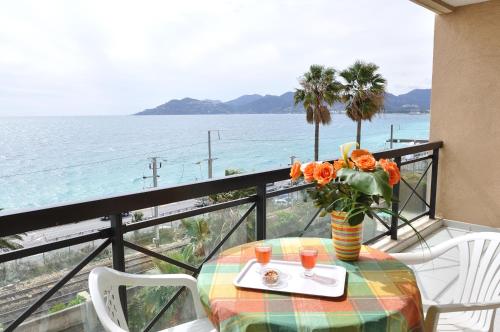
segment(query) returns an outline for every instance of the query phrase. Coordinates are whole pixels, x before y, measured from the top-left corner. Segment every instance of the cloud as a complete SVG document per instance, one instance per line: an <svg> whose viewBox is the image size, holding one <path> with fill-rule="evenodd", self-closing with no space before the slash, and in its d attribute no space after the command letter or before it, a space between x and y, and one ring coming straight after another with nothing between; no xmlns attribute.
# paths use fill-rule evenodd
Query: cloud
<svg viewBox="0 0 500 332"><path fill-rule="evenodd" d="M253 1L231 0L140 1L50 0L21 0L0 3L0 115L130 114L175 98L189 97L228 100L245 93L279 94L296 87L297 79L313 62L343 68L358 59L376 62L388 80L390 92L401 93L416 87L429 87L431 80L433 25L433 14L407 1L395 0L313 0L259 0Z"/></svg>

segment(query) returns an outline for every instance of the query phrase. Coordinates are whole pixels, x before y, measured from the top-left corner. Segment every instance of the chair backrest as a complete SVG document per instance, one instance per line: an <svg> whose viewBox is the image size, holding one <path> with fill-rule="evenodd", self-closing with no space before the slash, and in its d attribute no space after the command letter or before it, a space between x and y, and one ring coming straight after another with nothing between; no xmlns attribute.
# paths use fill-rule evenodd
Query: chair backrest
<svg viewBox="0 0 500 332"><path fill-rule="evenodd" d="M456 281L452 302L455 303L482 303L492 301L497 301L500 297L500 233L488 232L478 232L459 237L447 241L430 249L430 255L434 258L438 257L451 250L457 247L459 258L459 268L457 283ZM494 315L494 310L473 311L472 317L472 321L486 329L491 325Z"/></svg>
<svg viewBox="0 0 500 332"><path fill-rule="evenodd" d="M464 236L463 241L457 244L459 252L459 277L455 291L454 303L480 303L498 300L500 293L500 256L499 254L500 234L491 232L485 233L480 232ZM487 310L483 311L474 311L472 319L485 329L490 326L493 316L493 310Z"/></svg>
<svg viewBox="0 0 500 332"><path fill-rule="evenodd" d="M121 304L118 290L120 285L125 284L120 281L120 275L116 273L112 269L99 267L92 270L89 276L89 288L92 300L97 314L102 325L107 331L120 332L129 331Z"/></svg>

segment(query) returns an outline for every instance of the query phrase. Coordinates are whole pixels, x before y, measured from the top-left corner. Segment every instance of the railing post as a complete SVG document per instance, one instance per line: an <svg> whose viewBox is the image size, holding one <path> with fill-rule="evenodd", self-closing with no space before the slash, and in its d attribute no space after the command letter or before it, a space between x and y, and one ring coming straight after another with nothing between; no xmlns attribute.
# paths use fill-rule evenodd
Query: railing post
<svg viewBox="0 0 500 332"><path fill-rule="evenodd" d="M266 239L266 205L267 201L266 194L266 183L262 184L259 184L256 188L257 199L256 204L256 240L262 240Z"/></svg>
<svg viewBox="0 0 500 332"><path fill-rule="evenodd" d="M125 261L123 235L123 227L122 218L121 214L114 214L110 216L110 223L113 230L112 245L113 265L113 269L118 271L125 272ZM127 307L126 286L119 286L119 292L120 300L125 317L128 321Z"/></svg>
<svg viewBox="0 0 500 332"><path fill-rule="evenodd" d="M396 240L397 240L398 234L398 226L399 204L400 186L399 181L397 184L393 186L393 195L394 201L392 204L392 211L394 214L391 218L391 227L390 231L391 235L391 239ZM401 157L397 157L393 159L401 171Z"/></svg>
<svg viewBox="0 0 500 332"><path fill-rule="evenodd" d="M437 188L438 170L439 153L439 149L434 149L433 151L432 160L431 177L430 200L429 216L431 219L435 219L436 205Z"/></svg>

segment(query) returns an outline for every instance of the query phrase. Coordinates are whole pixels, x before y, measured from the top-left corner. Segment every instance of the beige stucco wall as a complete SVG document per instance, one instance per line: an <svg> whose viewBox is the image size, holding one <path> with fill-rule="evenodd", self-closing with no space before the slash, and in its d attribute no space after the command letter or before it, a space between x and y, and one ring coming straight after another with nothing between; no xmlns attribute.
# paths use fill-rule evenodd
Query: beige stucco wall
<svg viewBox="0 0 500 332"><path fill-rule="evenodd" d="M484 3L457 8L453 13L436 16L431 112L431 140L444 140L444 146L440 155L437 214L445 218L496 227L500 227L500 0L494 0Z"/></svg>

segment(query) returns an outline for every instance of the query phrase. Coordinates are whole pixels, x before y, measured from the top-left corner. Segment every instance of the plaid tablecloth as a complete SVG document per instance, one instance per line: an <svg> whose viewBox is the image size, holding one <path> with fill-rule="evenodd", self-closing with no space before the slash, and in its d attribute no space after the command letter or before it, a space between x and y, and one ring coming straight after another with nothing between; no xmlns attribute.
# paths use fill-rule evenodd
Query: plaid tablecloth
<svg viewBox="0 0 500 332"><path fill-rule="evenodd" d="M264 241L273 245L273 259L299 261L298 249L302 246L314 246L319 250L318 263L340 265L348 270L348 285L347 296L337 299L311 297L299 295L240 289L233 286L233 280L248 261L253 258L255 242L232 248L223 252L216 258L204 265L198 278L198 288L202 302L210 318L220 331L242 332L293 331L315 332L338 331L423 331L423 318L420 294L412 271L406 266L385 253L366 246L362 247L359 262L344 262L336 260L331 239L307 238L284 238Z"/></svg>

